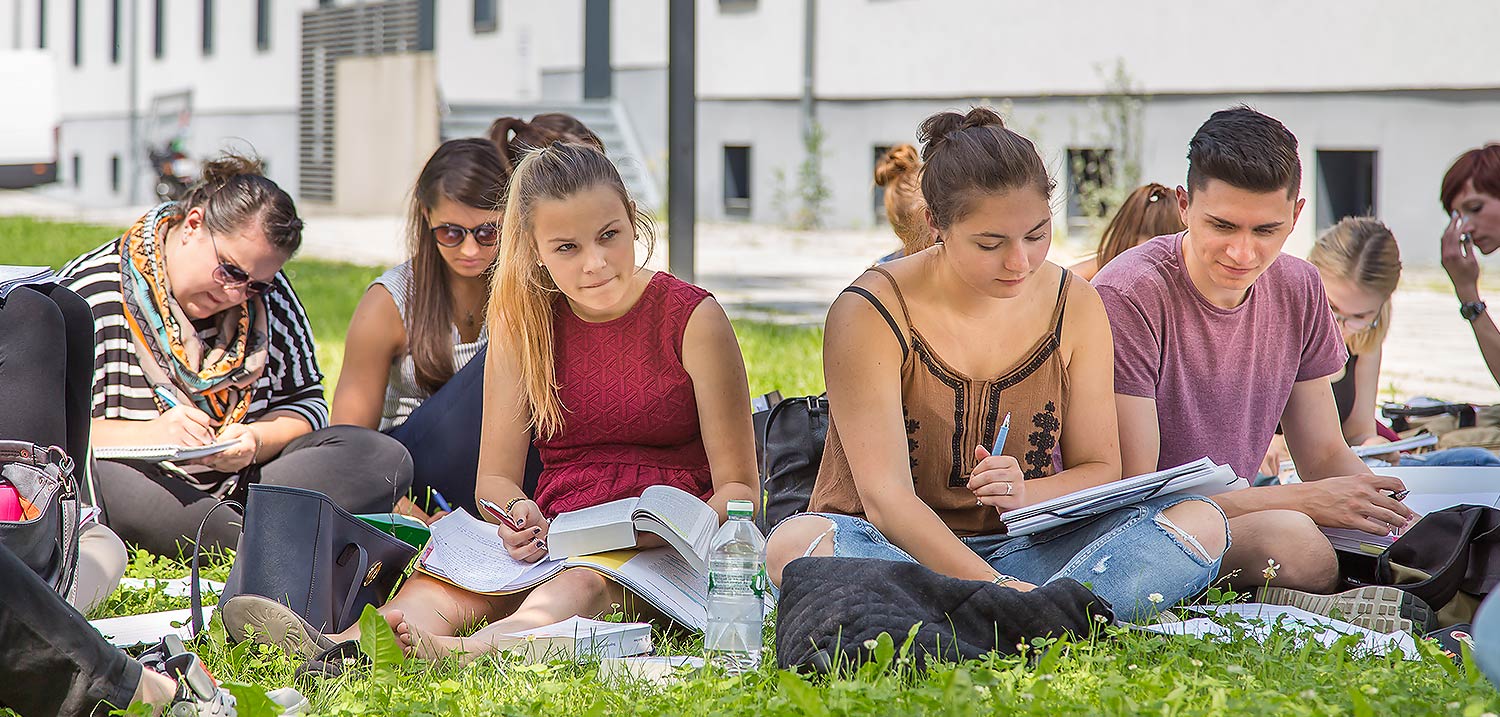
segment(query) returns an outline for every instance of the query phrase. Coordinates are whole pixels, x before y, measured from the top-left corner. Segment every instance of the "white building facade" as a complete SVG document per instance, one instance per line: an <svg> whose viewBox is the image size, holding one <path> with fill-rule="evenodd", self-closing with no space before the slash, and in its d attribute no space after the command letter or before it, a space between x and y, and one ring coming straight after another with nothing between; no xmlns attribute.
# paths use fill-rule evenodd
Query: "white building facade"
<svg viewBox="0 0 1500 717"><path fill-rule="evenodd" d="M831 194L821 220L828 227L868 226L880 220L871 174L879 149L914 140L919 121L936 111L990 103L1005 110L1009 125L1035 140L1064 191L1079 181L1070 157L1132 154L1141 180L1176 185L1185 179L1187 139L1211 112L1243 101L1284 121L1300 138L1307 209L1292 242L1294 252L1341 214L1372 212L1394 228L1409 263L1434 263L1444 217L1437 203L1438 182L1452 160L1469 148L1500 139L1500 52L1490 43L1465 41L1463 29L1500 25L1500 5L1489 0L1454 0L1436 9L1399 0L1262 0L1252 5L1139 5L1093 0L1036 5L986 0L697 0L697 211L705 221L781 222L793 211L796 172L806 156L803 137L805 96L824 137L822 175ZM299 29L303 13L336 3L314 0L0 0L0 41L32 48L42 28L57 62L62 116L59 189L92 200L120 199L110 162L128 143L127 48L114 60L113 8L134 6L138 52L136 106L144 112L155 95L191 89L194 109L190 150L204 154L239 136L269 159L271 177L296 193L298 187ZM525 112L608 104L635 159L659 187L665 181L668 0L426 0L440 107ZM1134 96L1130 137L1111 130L1107 118L1125 87ZM1078 226L1078 205L1059 193L1057 227ZM201 16L213 8L212 51L206 49ZM444 135L473 134L475 124L445 122ZM155 45L158 8L166 8L161 58ZM806 63L808 2L813 20L811 64ZM600 17L605 18L607 52L599 53ZM599 96L601 55L607 80Z"/></svg>

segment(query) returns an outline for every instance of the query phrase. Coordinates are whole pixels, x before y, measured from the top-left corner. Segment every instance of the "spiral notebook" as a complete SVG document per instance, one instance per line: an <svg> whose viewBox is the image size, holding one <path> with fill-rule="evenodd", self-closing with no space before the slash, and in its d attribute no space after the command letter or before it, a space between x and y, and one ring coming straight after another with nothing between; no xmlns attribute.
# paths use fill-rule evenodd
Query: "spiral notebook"
<svg viewBox="0 0 1500 717"><path fill-rule="evenodd" d="M101 459L146 461L151 462L174 461L185 461L217 454L238 445L240 441L235 439L209 445L192 447L171 445L104 447L95 447L93 451L95 457Z"/></svg>

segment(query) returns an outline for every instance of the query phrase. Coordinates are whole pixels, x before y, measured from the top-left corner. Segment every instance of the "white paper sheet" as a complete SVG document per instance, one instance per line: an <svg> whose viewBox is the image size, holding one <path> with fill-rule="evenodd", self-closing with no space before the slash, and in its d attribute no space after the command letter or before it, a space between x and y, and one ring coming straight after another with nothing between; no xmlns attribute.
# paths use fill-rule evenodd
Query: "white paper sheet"
<svg viewBox="0 0 1500 717"><path fill-rule="evenodd" d="M1235 614L1247 619L1246 634L1261 643L1268 638L1278 624L1294 631L1304 639L1313 639L1326 647L1346 635L1358 635L1361 639L1356 651L1372 654L1382 655L1393 649L1400 651L1407 660L1421 660L1412 636L1404 632L1380 633L1356 625L1289 606L1254 603L1238 603L1224 606L1192 606L1187 609L1209 614ZM1158 623L1137 628L1169 635L1187 635L1225 641L1233 639L1232 630L1207 617L1172 623Z"/></svg>
<svg viewBox="0 0 1500 717"><path fill-rule="evenodd" d="M190 619L192 609L186 608L146 614L89 621L113 646L126 648L141 644L154 644L167 634L175 634L185 640L193 638ZM215 611L215 606L204 606L203 611L203 624L207 625Z"/></svg>

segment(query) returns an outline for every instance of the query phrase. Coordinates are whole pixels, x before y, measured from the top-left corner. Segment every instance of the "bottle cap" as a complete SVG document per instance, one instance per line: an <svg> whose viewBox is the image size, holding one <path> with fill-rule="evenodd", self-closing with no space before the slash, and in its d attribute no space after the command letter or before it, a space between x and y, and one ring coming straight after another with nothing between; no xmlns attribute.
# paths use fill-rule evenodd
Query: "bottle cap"
<svg viewBox="0 0 1500 717"><path fill-rule="evenodd" d="M749 518L753 517L754 509L754 505L751 501L745 500L730 500L727 504L727 513L730 518Z"/></svg>

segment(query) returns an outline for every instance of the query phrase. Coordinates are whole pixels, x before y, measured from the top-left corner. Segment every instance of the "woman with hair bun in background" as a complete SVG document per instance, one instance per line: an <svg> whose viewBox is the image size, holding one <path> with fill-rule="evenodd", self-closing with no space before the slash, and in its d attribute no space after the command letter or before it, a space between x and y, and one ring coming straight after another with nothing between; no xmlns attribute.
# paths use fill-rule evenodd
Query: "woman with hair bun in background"
<svg viewBox="0 0 1500 717"><path fill-rule="evenodd" d="M904 143L895 146L885 153L877 163L874 173L875 184L884 188L883 201L888 222L902 243L902 248L881 258L878 263L883 263L919 252L933 245L934 233L926 218L926 205L922 198L920 184L921 160L914 145Z"/></svg>

